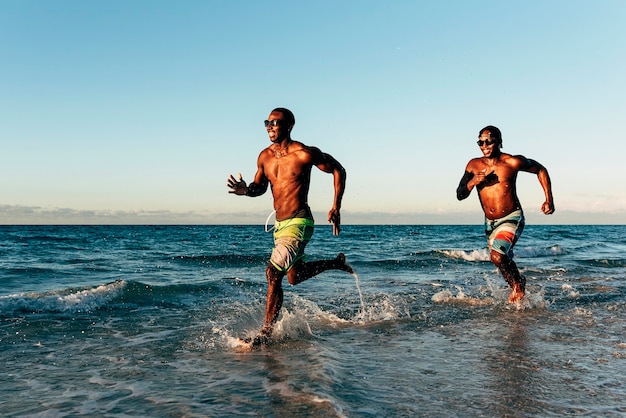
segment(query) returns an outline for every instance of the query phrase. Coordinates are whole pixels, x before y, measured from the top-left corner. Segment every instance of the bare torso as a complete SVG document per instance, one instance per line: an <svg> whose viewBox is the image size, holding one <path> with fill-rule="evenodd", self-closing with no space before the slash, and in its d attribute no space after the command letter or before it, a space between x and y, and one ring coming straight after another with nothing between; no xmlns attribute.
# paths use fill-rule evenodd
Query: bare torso
<svg viewBox="0 0 626 418"><path fill-rule="evenodd" d="M489 159L484 157L471 160L467 167L467 171L475 176L484 178L483 182L476 186L484 213L488 219L497 219L505 216L518 209L522 209L516 191L516 179L522 163L519 158L508 154L500 154L497 158Z"/></svg>
<svg viewBox="0 0 626 418"><path fill-rule="evenodd" d="M323 154L316 148L308 147L298 142L291 142L284 153L276 153L274 144L262 151L259 157L259 165L260 171L265 177L269 181L274 201L274 208L276 212L276 219L280 221L292 217L297 213L308 210L308 194L312 167L322 162Z"/></svg>

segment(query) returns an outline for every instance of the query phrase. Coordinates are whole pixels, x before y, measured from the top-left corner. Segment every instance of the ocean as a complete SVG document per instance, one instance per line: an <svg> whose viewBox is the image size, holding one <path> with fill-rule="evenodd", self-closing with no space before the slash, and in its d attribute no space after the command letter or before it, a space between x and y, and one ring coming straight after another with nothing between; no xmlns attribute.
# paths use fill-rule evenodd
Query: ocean
<svg viewBox="0 0 626 418"><path fill-rule="evenodd" d="M489 259L482 225L451 226L437 225L344 225L340 237L333 237L330 226L320 225L306 251L309 261L332 257L343 251L357 275L331 270L294 287L284 281L285 301L272 344L247 354L236 351L236 337L253 336L262 325L266 289L265 270L273 241L262 225L228 226L0 226L0 415L10 417L475 417L626 416L626 226L560 225L527 225L515 249L516 261L527 282L527 293L521 303L509 305L507 285Z"/></svg>

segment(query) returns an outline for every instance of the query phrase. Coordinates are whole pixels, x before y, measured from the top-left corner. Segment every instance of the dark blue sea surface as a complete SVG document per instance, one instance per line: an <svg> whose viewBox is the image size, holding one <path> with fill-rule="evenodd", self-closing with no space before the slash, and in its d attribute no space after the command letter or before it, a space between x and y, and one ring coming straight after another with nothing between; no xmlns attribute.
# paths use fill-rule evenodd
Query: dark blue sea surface
<svg viewBox="0 0 626 418"><path fill-rule="evenodd" d="M253 336L262 324L266 291L265 270L273 239L261 226L241 226L0 226L0 415L5 416L62 417L67 416L146 417L262 416L266 417L563 416L626 416L626 226L527 226L515 249L516 261L528 284L526 297L519 304L508 304L508 287L489 260L482 226L344 226L338 238L327 225L320 225L306 251L309 261L334 257L344 251L357 276L332 270L294 287L284 283L285 301L272 344L255 352L239 353L235 344L237 337Z"/></svg>

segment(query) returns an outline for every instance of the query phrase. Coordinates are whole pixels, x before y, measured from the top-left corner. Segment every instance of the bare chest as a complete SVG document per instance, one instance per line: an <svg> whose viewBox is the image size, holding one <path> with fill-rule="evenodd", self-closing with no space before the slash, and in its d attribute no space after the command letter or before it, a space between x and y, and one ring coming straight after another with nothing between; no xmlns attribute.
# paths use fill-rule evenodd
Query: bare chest
<svg viewBox="0 0 626 418"><path fill-rule="evenodd" d="M265 166L265 173L269 181L273 184L295 181L297 178L301 177L305 169L305 168L294 155L283 155L285 156L275 157L267 160Z"/></svg>

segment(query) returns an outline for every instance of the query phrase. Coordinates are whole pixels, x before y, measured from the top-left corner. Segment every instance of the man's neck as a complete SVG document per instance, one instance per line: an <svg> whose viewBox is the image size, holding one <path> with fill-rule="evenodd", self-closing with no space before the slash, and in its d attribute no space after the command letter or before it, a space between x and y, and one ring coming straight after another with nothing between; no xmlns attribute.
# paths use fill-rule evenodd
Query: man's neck
<svg viewBox="0 0 626 418"><path fill-rule="evenodd" d="M498 151L494 151L489 157L485 156L482 158L486 161L490 162L491 164L495 164L499 159L502 154Z"/></svg>
<svg viewBox="0 0 626 418"><path fill-rule="evenodd" d="M288 148L292 141L292 140L288 137L277 143L275 143L273 147L274 156L277 158L281 158L286 155L287 155L288 151Z"/></svg>
<svg viewBox="0 0 626 418"><path fill-rule="evenodd" d="M274 143L276 149L283 150L287 148L291 143L292 141L290 137L286 137L279 141Z"/></svg>

